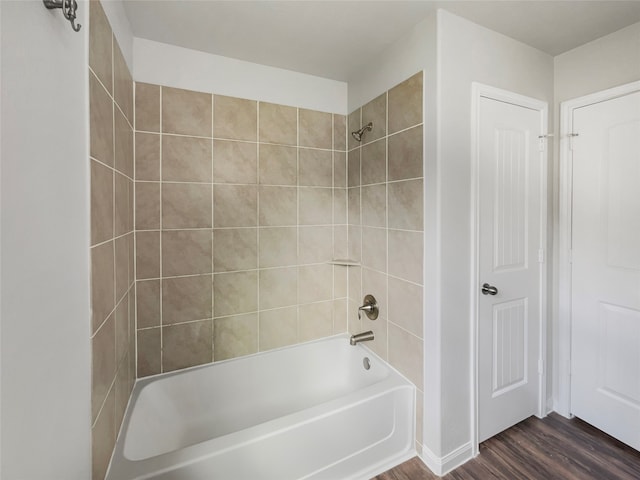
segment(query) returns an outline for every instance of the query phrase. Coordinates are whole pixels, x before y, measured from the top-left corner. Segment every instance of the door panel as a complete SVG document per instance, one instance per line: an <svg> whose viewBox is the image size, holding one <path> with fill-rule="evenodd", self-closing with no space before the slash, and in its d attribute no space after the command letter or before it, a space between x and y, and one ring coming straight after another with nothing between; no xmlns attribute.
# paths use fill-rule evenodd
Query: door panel
<svg viewBox="0 0 640 480"><path fill-rule="evenodd" d="M479 295L478 307L478 438L482 441L536 413L538 408L538 372L540 309L540 265L537 260L540 247L541 204L540 191L542 166L538 138L542 116L540 111L487 98L481 98L479 117L479 274L480 284L488 283L498 289L497 295Z"/></svg>
<svg viewBox="0 0 640 480"><path fill-rule="evenodd" d="M640 449L640 139L640 91L610 100L575 109L573 115L573 130L579 135L574 139L573 158L572 265L572 352L571 407L572 413L635 448Z"/></svg>

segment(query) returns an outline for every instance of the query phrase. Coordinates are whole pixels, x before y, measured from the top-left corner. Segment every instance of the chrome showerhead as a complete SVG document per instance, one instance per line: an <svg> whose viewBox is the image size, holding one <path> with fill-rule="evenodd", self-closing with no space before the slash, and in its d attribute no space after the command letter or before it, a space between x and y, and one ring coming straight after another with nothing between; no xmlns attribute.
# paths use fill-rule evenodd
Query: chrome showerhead
<svg viewBox="0 0 640 480"><path fill-rule="evenodd" d="M352 137L359 142L363 141L362 140L362 135L363 135L365 131L372 131L373 127L373 123L369 121L369 123L360 129L356 131L351 132Z"/></svg>

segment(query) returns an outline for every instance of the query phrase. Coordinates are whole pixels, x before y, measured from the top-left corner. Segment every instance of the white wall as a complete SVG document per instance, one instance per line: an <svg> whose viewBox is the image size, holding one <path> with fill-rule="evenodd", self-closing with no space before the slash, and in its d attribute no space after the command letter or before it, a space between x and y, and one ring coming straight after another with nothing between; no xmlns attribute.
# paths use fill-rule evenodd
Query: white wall
<svg viewBox="0 0 640 480"><path fill-rule="evenodd" d="M554 114L556 129L556 138L559 138L559 118L561 102L617 86L640 80L640 22L554 57ZM569 413L561 399L568 399L568 386L562 375L567 373L562 371L559 364L561 344L559 344L561 323L558 310L558 296L555 288L553 298L553 322L552 327L553 349L553 398L554 408L565 415ZM556 160L553 185L554 195L554 244L557 250L559 246L558 232L559 228L559 181L558 162ZM557 258L554 267L554 285L558 285L558 265ZM556 142L555 158L560 159L559 142Z"/></svg>
<svg viewBox="0 0 640 480"><path fill-rule="evenodd" d="M2 207L0 220L1 234L1 399L2 477L8 479L90 479L90 396L89 217L87 37L87 2L79 2L79 23L84 25L80 33L73 32L59 10L49 12L40 1L3 1L1 21L1 167L0 200Z"/></svg>
<svg viewBox="0 0 640 480"><path fill-rule="evenodd" d="M179 88L262 101L303 108L341 114L346 114L347 100L347 83L268 66L238 60L134 37L134 66L132 74L135 81L158 84Z"/></svg>
<svg viewBox="0 0 640 480"><path fill-rule="evenodd" d="M439 138L440 192L441 283L442 399L442 424L447 426L443 430L441 455L445 456L464 446L471 438L470 424L471 392L469 381L471 377L470 364L471 331L469 294L470 290L471 240L470 224L471 156L470 138L471 84L475 81L552 103L553 97L553 58L538 50L444 11L438 13L438 51L440 98L440 134Z"/></svg>

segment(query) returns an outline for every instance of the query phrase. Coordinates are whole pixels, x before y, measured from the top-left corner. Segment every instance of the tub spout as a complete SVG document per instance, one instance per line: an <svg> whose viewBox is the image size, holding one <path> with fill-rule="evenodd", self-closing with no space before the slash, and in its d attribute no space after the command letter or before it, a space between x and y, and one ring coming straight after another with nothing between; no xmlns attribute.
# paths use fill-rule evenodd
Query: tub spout
<svg viewBox="0 0 640 480"><path fill-rule="evenodd" d="M350 345L355 346L357 343L365 341L369 341L374 340L374 335L372 331L369 331L365 332L353 335L350 338Z"/></svg>

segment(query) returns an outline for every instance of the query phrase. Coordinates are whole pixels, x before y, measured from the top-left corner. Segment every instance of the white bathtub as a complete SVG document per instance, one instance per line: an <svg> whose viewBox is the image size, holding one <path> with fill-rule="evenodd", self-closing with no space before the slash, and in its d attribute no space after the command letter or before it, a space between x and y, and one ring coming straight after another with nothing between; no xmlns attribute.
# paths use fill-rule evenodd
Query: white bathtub
<svg viewBox="0 0 640 480"><path fill-rule="evenodd" d="M415 387L363 346L350 347L347 335L341 335L318 341L139 380L134 387L107 476L107 480L157 479L170 480L208 480L367 479L414 456ZM367 371L362 362L366 356L371 363Z"/></svg>

